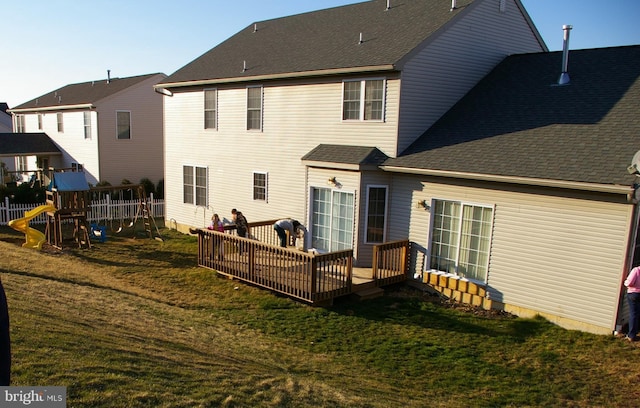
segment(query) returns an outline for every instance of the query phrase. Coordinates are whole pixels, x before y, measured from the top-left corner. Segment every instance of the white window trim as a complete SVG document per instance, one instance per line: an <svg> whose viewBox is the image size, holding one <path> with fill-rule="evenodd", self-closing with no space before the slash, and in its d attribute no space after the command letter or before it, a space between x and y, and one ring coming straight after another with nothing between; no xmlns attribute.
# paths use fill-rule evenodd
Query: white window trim
<svg viewBox="0 0 640 408"><path fill-rule="evenodd" d="M245 113L246 111L246 120L245 127L248 132L263 132L264 103L264 87L261 85L256 85L254 86L248 86L247 88L245 100L246 108ZM260 88L260 115L259 128L257 129L254 128L250 129L248 127L248 120L249 108L248 104L249 98L249 88Z"/></svg>
<svg viewBox="0 0 640 408"><path fill-rule="evenodd" d="M84 139L87 140L91 140L92 138L92 118L91 111L83 111L83 131ZM88 117L88 121L87 123L87 119Z"/></svg>
<svg viewBox="0 0 640 408"><path fill-rule="evenodd" d="M187 205L195 207L209 207L209 194L210 190L209 185L209 167L195 164L186 163L181 165L181 175L182 197L181 201L183 205ZM184 202L184 167L191 167L193 170L193 191L192 189L193 197L193 203ZM205 169L206 173L205 188L205 205L197 204L197 178L196 173L198 168Z"/></svg>
<svg viewBox="0 0 640 408"><path fill-rule="evenodd" d="M209 131L218 131L218 97L219 93L217 88L207 88L203 90L203 126L204 130ZM215 126L211 128L206 128L206 113L208 110L206 107L206 91L211 91L215 92L215 106L213 109L209 109L210 110L214 111L215 115Z"/></svg>
<svg viewBox="0 0 640 408"><path fill-rule="evenodd" d="M364 241L365 244L378 244L381 242L372 242L368 240L368 231L369 199L370 189L375 188L385 188L385 202L384 219L383 234L383 238L382 243L386 242L387 232L388 210L389 204L388 206L389 185L379 185L373 184L371 185L367 185L366 199L365 204L365 218Z"/></svg>
<svg viewBox="0 0 640 408"><path fill-rule="evenodd" d="M116 140L120 141L131 140L133 139L133 126L132 122L133 120L133 116L131 110L116 110L115 119L115 136ZM129 113L129 138L123 139L119 138L118 119L118 113L120 112L125 112Z"/></svg>
<svg viewBox="0 0 640 408"><path fill-rule="evenodd" d="M252 174L252 197L253 201L263 202L268 203L269 195L269 173L265 171L253 171ZM265 176L265 196L264 200L259 199L255 198L255 175L257 174L261 174Z"/></svg>
<svg viewBox="0 0 640 408"><path fill-rule="evenodd" d="M457 199L439 198L432 198L430 204L430 209L434 208L435 201L445 201L459 203L461 206L461 210L464 205L477 207L490 208L492 211L492 224L488 238L489 242L489 256L487 257L486 272L485 280L480 280L463 277L457 274L442 271L430 268L431 255L432 251L433 225L435 214L431 210L429 225L429 229L427 247L427 251L423 265L423 271L438 275L442 275L459 280L482 284L487 284L489 276L489 268L492 249L493 235L495 219L495 205L466 201L462 201ZM460 244L460 237L459 235L457 245L458 251Z"/></svg>
<svg viewBox="0 0 640 408"><path fill-rule="evenodd" d="M58 112L56 115L56 128L58 133L64 133L64 117L62 112Z"/></svg>
<svg viewBox="0 0 640 408"><path fill-rule="evenodd" d="M386 116L386 99L387 79L384 77L375 77L371 78L359 78L346 80L342 80L341 101L340 118L342 122L354 122L358 123L362 122L371 123L384 123ZM377 80L383 80L382 113L382 119L372 119L366 120L364 119L365 109L365 87L367 81L373 81ZM344 119L344 88L346 82L360 82L360 102L359 119Z"/></svg>

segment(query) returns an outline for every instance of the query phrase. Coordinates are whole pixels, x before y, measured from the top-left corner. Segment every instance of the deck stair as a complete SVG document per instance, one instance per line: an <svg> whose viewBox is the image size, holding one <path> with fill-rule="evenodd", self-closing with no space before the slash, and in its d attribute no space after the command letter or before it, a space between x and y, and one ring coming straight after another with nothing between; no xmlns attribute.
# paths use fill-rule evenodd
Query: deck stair
<svg viewBox="0 0 640 408"><path fill-rule="evenodd" d="M358 301L368 300L380 297L384 295L384 289L374 286L370 286L372 287L367 286L361 287L363 285L358 285L352 294L352 298Z"/></svg>

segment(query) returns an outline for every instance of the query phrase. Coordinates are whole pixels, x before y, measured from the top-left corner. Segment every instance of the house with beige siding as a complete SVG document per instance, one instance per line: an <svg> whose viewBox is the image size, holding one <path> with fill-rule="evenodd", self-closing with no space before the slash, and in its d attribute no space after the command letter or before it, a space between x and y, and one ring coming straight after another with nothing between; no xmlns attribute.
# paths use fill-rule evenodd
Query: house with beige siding
<svg viewBox="0 0 640 408"><path fill-rule="evenodd" d="M107 182L118 186L124 178L136 184L144 177L156 183L163 178L164 170L163 161L162 96L155 92L153 86L165 78L163 73L152 74L123 78L110 78L67 85L8 110L13 116L15 132L20 133L46 133L63 154L53 163L49 157L28 157L26 171L53 166L60 168L84 168L89 183Z"/></svg>
<svg viewBox="0 0 640 408"><path fill-rule="evenodd" d="M524 316L539 314L565 327L605 334L625 327L621 283L634 258L637 209L634 186L637 177L626 170L640 144L630 116L637 105L637 68L635 47L572 52L570 82L559 84L563 53L549 53L520 0L469 0L452 3L433 0L402 2L377 0L254 23L155 85L165 96L166 222L182 231L205 226L213 212L230 219L230 209L239 208L251 222L293 216L307 225L307 246L320 252L353 249L355 266L370 267L374 244L410 238L411 246L410 276L415 284L425 285L455 299L488 308L499 308ZM626 66L621 75L612 75L611 67Z"/></svg>
<svg viewBox="0 0 640 408"><path fill-rule="evenodd" d="M525 316L541 315L563 326L604 334L624 330L627 316L622 283L631 267L640 264L638 246L638 172L632 165L640 146L640 123L635 119L640 101L640 45L586 50L568 50L568 83L558 83L564 64L562 51L509 56L397 158L389 158L380 167L392 177L391 209L388 224L392 239L407 235L414 244L412 271L416 280L432 285L448 296L467 299ZM467 288L473 283L473 295Z"/></svg>

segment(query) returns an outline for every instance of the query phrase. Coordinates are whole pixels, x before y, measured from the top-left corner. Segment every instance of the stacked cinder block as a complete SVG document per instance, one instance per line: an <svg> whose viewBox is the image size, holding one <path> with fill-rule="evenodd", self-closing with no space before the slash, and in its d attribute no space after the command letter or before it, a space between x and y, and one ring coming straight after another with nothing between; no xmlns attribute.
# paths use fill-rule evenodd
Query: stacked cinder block
<svg viewBox="0 0 640 408"><path fill-rule="evenodd" d="M428 285L446 297L455 301L480 307L489 310L492 306L492 302L489 298L488 293L485 286L468 281L462 280L458 277L446 275L439 273L425 272L422 276L422 282Z"/></svg>

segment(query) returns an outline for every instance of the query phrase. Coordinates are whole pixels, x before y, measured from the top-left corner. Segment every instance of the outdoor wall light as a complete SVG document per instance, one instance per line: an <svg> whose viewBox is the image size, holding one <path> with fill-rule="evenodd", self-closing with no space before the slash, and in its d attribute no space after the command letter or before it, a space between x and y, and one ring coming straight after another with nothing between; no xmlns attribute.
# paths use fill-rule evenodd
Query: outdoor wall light
<svg viewBox="0 0 640 408"><path fill-rule="evenodd" d="M336 179L336 177L330 177L327 182L328 185L336 186L338 183Z"/></svg>
<svg viewBox="0 0 640 408"><path fill-rule="evenodd" d="M418 208L422 208L426 210L430 210L430 206L428 201L426 200L419 200L417 203Z"/></svg>

